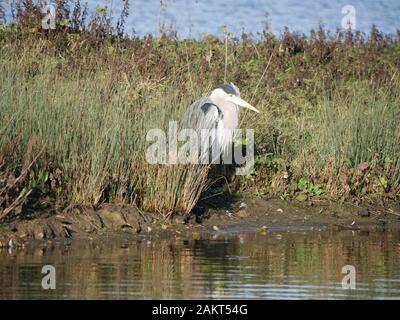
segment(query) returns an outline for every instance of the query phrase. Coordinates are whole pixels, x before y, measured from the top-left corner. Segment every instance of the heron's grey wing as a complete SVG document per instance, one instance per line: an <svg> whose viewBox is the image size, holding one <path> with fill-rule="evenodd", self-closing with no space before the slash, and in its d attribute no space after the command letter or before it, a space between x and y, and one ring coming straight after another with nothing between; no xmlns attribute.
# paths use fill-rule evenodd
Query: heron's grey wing
<svg viewBox="0 0 400 320"><path fill-rule="evenodd" d="M198 100L191 105L186 111L182 119L181 124L182 128L201 129L209 129L213 128L217 125L221 112L219 108L215 105L212 102L209 98L205 97Z"/></svg>
<svg viewBox="0 0 400 320"><path fill-rule="evenodd" d="M211 160L209 156L210 149L213 150L212 159L214 159L220 155L220 149L218 145L217 132L219 121L222 119L223 115L221 111L208 97L202 98L191 105L186 112L183 118L182 124L182 128L190 128L196 130L200 145L199 156L202 162L207 162L208 164Z"/></svg>

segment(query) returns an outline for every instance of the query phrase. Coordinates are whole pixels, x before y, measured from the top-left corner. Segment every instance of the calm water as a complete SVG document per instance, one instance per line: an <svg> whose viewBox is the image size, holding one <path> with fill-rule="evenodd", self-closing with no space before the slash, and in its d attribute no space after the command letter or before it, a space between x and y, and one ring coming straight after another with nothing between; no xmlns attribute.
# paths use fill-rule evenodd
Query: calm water
<svg viewBox="0 0 400 320"><path fill-rule="evenodd" d="M73 299L80 298L121 299L166 298L240 298L251 299L258 298L319 299L400 298L400 232L391 232L362 234L347 232L337 233L301 233L241 234L211 241L159 241L123 242L109 241L105 244L77 243L68 247L15 251L0 251L0 299L43 298ZM57 274L57 289L46 291L41 288L41 269L44 264L54 264ZM353 265L356 269L356 290L344 290L341 286L341 268L345 265Z"/></svg>
<svg viewBox="0 0 400 320"><path fill-rule="evenodd" d="M290 30L307 33L312 29L323 23L327 29L334 30L342 25L342 18L348 15L342 12L343 6L350 5L354 6L355 22L355 28L364 32L369 32L373 23L386 33L394 33L400 26L400 1L396 0L336 0L315 0L311 1L293 0L231 0L227 1L209 0L130 0L130 15L126 21L126 32L130 33L134 32L139 35L157 34L162 26L171 27L176 30L180 38L197 37L205 33L217 35L221 35L221 26L226 25L229 32L239 36L243 32L255 34L261 32L268 24L268 29L279 35L285 26L289 26ZM87 0L91 14L95 11L96 6L106 6L110 9L115 23L122 9L122 0ZM7 4L16 0L0 0L8 8ZM7 20L10 21L10 10L7 11ZM86 0L81 0L83 4Z"/></svg>
<svg viewBox="0 0 400 320"><path fill-rule="evenodd" d="M400 0L371 0L357 1L341 0L337 1L331 0L315 0L311 1L293 0L231 0L227 1L213 0L162 0L163 5L160 5L160 0L130 0L130 16L127 20L127 26L126 31L130 32L134 29L137 34L142 35L149 33L156 34L163 25L177 30L179 37L196 37L205 33L217 35L221 35L221 26L226 25L229 32L239 35L243 32L256 34L264 29L267 24L268 29L279 35L286 25L291 30L307 33L313 28L317 28L321 22L329 29L334 30L342 25L341 20L347 14L342 12L343 5L351 5L355 8L356 29L366 32L370 31L372 24L376 24L381 30L390 33L396 32L396 28L400 28ZM120 0L88 0L92 9L107 2L115 16L119 16L122 9Z"/></svg>

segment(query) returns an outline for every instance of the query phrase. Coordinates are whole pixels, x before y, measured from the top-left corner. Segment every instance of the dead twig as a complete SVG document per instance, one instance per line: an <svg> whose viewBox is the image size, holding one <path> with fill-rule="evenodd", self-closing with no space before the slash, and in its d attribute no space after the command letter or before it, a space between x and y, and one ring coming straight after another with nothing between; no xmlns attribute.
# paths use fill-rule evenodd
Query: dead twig
<svg viewBox="0 0 400 320"><path fill-rule="evenodd" d="M6 206L0 214L0 221L3 221L12 212L18 207L24 204L29 196L33 190L31 189L27 191L22 189L18 196L8 207L6 199L9 197L9 194L14 193L14 194L18 192L19 185L23 182L30 171L33 165L43 153L45 149L45 146L43 146L39 153L33 158L31 162L27 162L23 165L23 169L21 173L18 178L14 178L13 181L8 181L5 187L0 190L0 206ZM30 148L28 145L28 149Z"/></svg>
<svg viewBox="0 0 400 320"><path fill-rule="evenodd" d="M3 211L0 215L0 221L2 221L6 216L7 218L8 214L21 205L26 201L27 197L31 194L32 190L32 189L27 192L21 192L20 194L9 207L4 210Z"/></svg>

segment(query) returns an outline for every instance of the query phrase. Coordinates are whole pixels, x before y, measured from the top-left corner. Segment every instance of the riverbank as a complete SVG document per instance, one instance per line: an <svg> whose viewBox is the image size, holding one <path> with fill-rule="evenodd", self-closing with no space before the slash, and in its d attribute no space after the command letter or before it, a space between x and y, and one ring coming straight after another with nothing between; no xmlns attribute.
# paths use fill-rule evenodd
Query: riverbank
<svg viewBox="0 0 400 320"><path fill-rule="evenodd" d="M237 177L234 195L247 200L254 195L261 199L274 197L307 203L370 203L376 201L397 201L400 197L400 80L400 34L385 35L374 27L368 35L355 32L328 33L322 27L306 36L286 31L279 37L267 32L258 42L245 35L240 38L207 36L199 40L179 40L167 32L158 38L148 36L143 38L123 36L107 24L106 12L97 12L89 25L83 20L78 7L67 17L53 30L41 30L41 15L39 6L21 4L15 24L0 25L0 222L8 228L12 225L42 220L51 224L46 230L31 231L43 236L74 234L71 224L77 223L77 228L102 228L98 216L85 208L124 207L155 213L155 220L166 222L169 216L184 217L197 208L200 199L212 189L211 197L219 193L224 176L210 178L210 166L179 164L152 164L147 161L146 154L153 142L146 138L151 129L160 129L167 134L170 121L178 121L190 105L219 84L233 82L240 89L242 97L260 110L259 114L242 112L240 116L240 129L254 131L254 168L248 176ZM124 221L126 230L147 229L147 222L138 212L129 216L134 221L114 217L120 225ZM58 222L65 211L74 222ZM243 149L250 142L242 138Z"/></svg>
<svg viewBox="0 0 400 320"><path fill-rule="evenodd" d="M20 247L32 245L77 240L98 240L106 238L155 239L204 240L215 239L240 233L257 233L264 234L280 232L317 231L331 230L336 231L352 231L357 232L381 230L398 230L400 226L400 205L394 202L390 202L374 205L335 204L331 202L323 202L311 205L296 201L284 201L280 199L267 199L257 198L247 202L239 201L231 205L230 208L206 210L202 215L193 215L187 220L180 217L170 220L161 219L158 215L143 212L136 208L124 205L114 205L104 204L95 210L81 207L72 207L58 213L49 215L39 214L31 219L17 221L1 226L0 241L0 247Z"/></svg>

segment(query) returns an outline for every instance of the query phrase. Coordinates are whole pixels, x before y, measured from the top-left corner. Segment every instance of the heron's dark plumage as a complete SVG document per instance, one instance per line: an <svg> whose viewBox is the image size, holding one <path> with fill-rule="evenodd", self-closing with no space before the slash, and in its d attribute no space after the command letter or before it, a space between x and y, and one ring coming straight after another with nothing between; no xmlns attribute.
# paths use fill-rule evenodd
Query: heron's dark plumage
<svg viewBox="0 0 400 320"><path fill-rule="evenodd" d="M219 88L226 92L226 93L235 95L240 96L240 94L236 88L233 85L229 84L224 84L217 86L215 89Z"/></svg>
<svg viewBox="0 0 400 320"><path fill-rule="evenodd" d="M208 112L209 111L211 107L216 107L217 111L218 111L218 115L219 119L223 119L223 114L221 110L215 105L209 102L207 102L201 105L201 110L202 110L204 114Z"/></svg>

